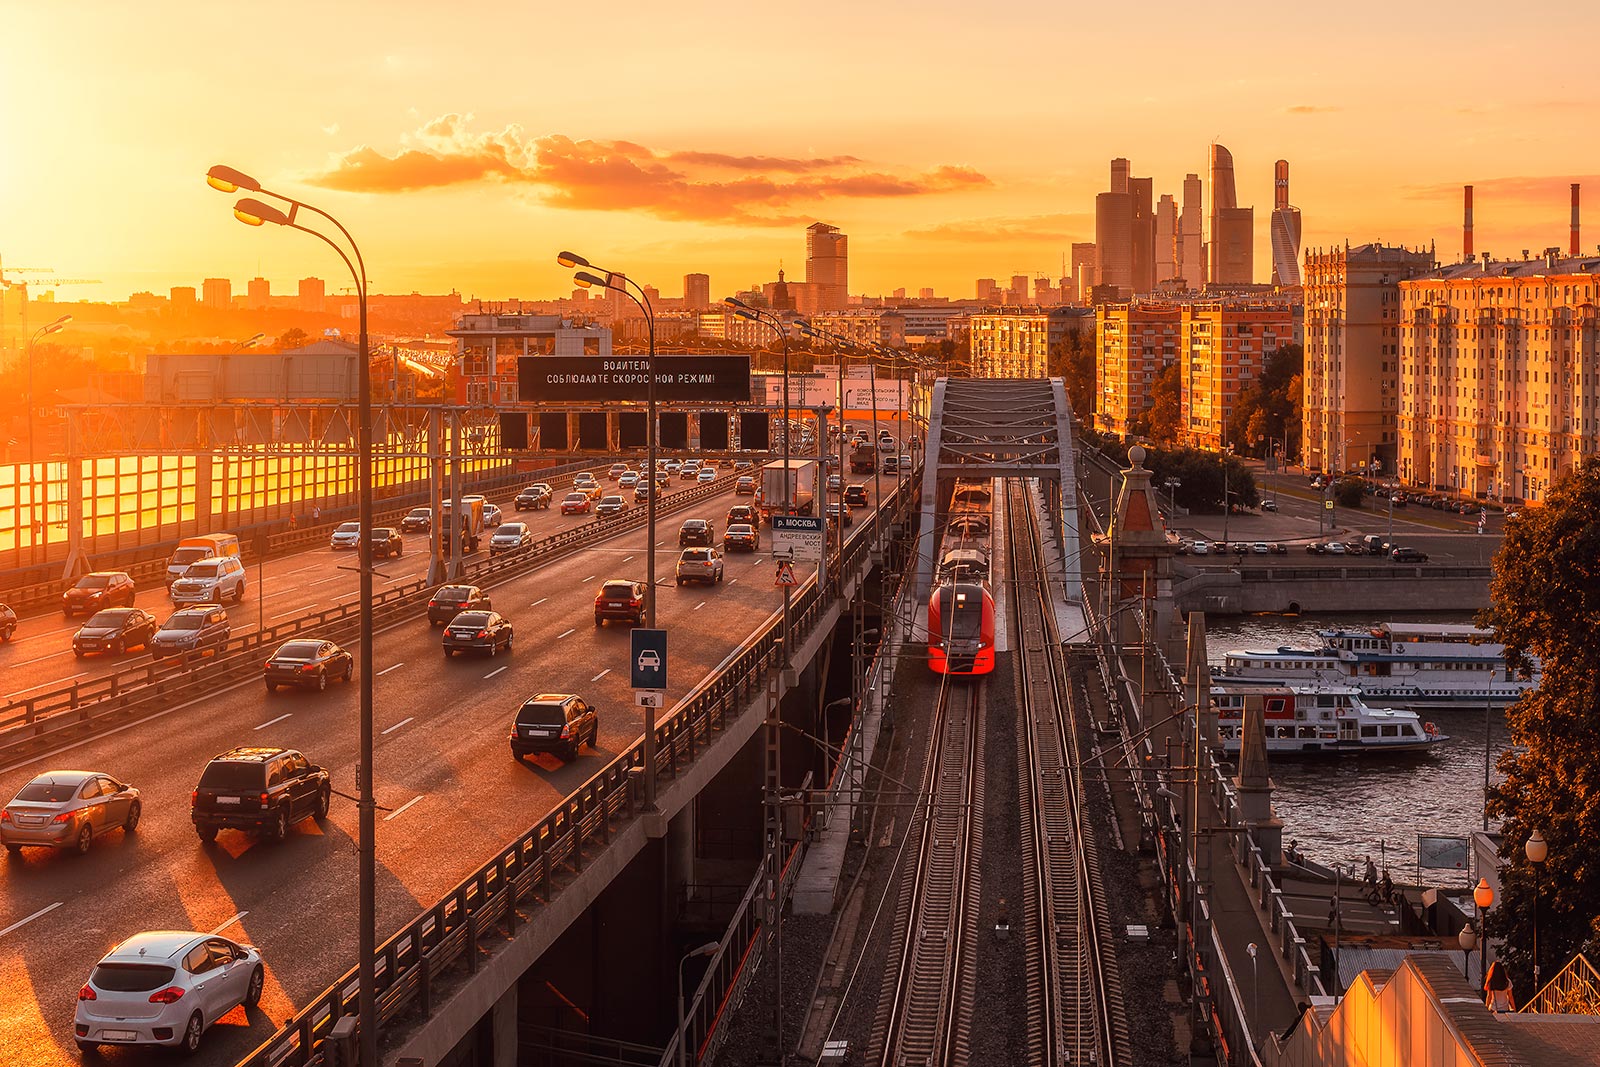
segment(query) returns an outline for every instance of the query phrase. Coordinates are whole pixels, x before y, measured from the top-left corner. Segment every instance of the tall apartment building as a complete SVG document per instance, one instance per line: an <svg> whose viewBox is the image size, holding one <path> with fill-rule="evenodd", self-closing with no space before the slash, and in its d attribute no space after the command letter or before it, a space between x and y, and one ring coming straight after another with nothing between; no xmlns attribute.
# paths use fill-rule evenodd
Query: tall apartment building
<svg viewBox="0 0 1600 1067"><path fill-rule="evenodd" d="M1301 212L1289 204L1289 164L1285 159L1275 162L1274 205L1270 223L1270 236L1273 259L1272 284L1278 287L1293 287L1301 284L1299 254L1301 235Z"/></svg>
<svg viewBox="0 0 1600 1067"><path fill-rule="evenodd" d="M1084 309L1058 307L972 315L969 324L969 336L975 376L993 378L1041 378L1049 376L1049 358L1052 347L1063 343L1070 333L1089 333L1094 327L1094 315ZM1078 405L1074 403L1075 410L1088 410Z"/></svg>
<svg viewBox="0 0 1600 1067"><path fill-rule="evenodd" d="M323 279L312 277L299 279L297 291L298 295L297 304L299 310L319 313L325 310L326 300L326 287Z"/></svg>
<svg viewBox="0 0 1600 1067"><path fill-rule="evenodd" d="M842 310L848 305L848 237L836 227L818 222L808 227L806 233L806 283L819 287L817 301L818 310Z"/></svg>
<svg viewBox="0 0 1600 1067"><path fill-rule="evenodd" d="M1095 285L1114 287L1120 294L1131 295L1133 291L1133 195L1128 192L1106 192L1097 194L1095 201L1095 236L1096 260Z"/></svg>
<svg viewBox="0 0 1600 1067"><path fill-rule="evenodd" d="M684 309L690 311L704 310L710 308L710 284L709 275L702 273L692 273L684 276Z"/></svg>
<svg viewBox="0 0 1600 1067"><path fill-rule="evenodd" d="M478 406L491 406L517 402L517 359L523 355L606 356L612 355L612 330L596 325L580 325L556 315L473 312L461 315L455 327L445 332L456 339L460 374L457 402Z"/></svg>
<svg viewBox="0 0 1600 1067"><path fill-rule="evenodd" d="M1539 500L1559 473L1600 453L1600 257L1563 257L1553 248L1540 258L1506 262L1461 263L1400 281L1398 464L1403 481L1482 498Z"/></svg>
<svg viewBox="0 0 1600 1067"><path fill-rule="evenodd" d="M1304 319L1303 436L1301 454L1306 467L1332 472L1362 468L1392 475L1395 470L1399 394L1401 282L1435 268L1432 252L1372 244L1308 250L1304 258Z"/></svg>
<svg viewBox="0 0 1600 1067"><path fill-rule="evenodd" d="M1211 146L1211 208L1208 283L1223 284L1250 284L1253 280L1253 209L1237 207L1233 160L1230 151L1218 143Z"/></svg>
<svg viewBox="0 0 1600 1067"><path fill-rule="evenodd" d="M169 301L171 309L176 313L187 314L193 310L197 303L195 287L179 286L169 288Z"/></svg>
<svg viewBox="0 0 1600 1067"><path fill-rule="evenodd" d="M995 279L991 278L981 278L976 280L976 297L978 301L986 304L998 302L1000 290Z"/></svg>
<svg viewBox="0 0 1600 1067"><path fill-rule="evenodd" d="M819 311L809 319L815 327L860 343L881 344L896 348L905 347L908 320L898 309L881 307L851 309L842 311Z"/></svg>
<svg viewBox="0 0 1600 1067"><path fill-rule="evenodd" d="M1296 341L1295 304L1286 299L1273 301L1211 300L1183 304L1180 339L1181 379L1181 411L1183 443L1201 449L1221 451L1228 436L1228 425L1241 391L1261 376L1267 356Z"/></svg>
<svg viewBox="0 0 1600 1067"><path fill-rule="evenodd" d="M271 292L270 281L262 277L257 277L249 280L247 284L247 306L252 309L265 309L271 305Z"/></svg>
<svg viewBox="0 0 1600 1067"><path fill-rule="evenodd" d="M1139 422L1151 406L1150 386L1159 370L1178 359L1181 311L1175 303L1141 301L1100 305L1096 314L1096 374L1098 395L1095 399L1095 428L1125 436L1135 432Z"/></svg>
<svg viewBox="0 0 1600 1067"><path fill-rule="evenodd" d="M1202 228L1203 198L1202 182L1198 174L1190 173L1185 176L1182 193L1182 206L1178 224L1177 251L1177 277L1182 279L1185 289L1196 291L1202 289L1207 279Z"/></svg>
<svg viewBox="0 0 1600 1067"><path fill-rule="evenodd" d="M202 281L202 302L205 307L215 309L227 309L231 307L232 300L231 287L231 280L224 278L209 278Z"/></svg>

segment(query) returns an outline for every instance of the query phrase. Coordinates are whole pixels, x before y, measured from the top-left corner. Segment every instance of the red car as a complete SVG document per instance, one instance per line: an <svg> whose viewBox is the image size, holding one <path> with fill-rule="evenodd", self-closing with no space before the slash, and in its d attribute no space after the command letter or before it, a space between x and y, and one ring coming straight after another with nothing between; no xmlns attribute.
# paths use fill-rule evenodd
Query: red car
<svg viewBox="0 0 1600 1067"><path fill-rule="evenodd" d="M627 621L642 626L645 620L645 588L642 582L620 579L614 579L605 581L595 599L594 606L595 625L599 626L609 619Z"/></svg>
<svg viewBox="0 0 1600 1067"><path fill-rule="evenodd" d="M571 492L563 499L560 510L563 515L578 514L589 514L592 509L592 498L585 492Z"/></svg>
<svg viewBox="0 0 1600 1067"><path fill-rule="evenodd" d="M69 617L80 614L92 614L104 608L118 606L133 607L135 595L133 579L124 572L96 572L84 576L71 588L63 592L61 605L64 616Z"/></svg>

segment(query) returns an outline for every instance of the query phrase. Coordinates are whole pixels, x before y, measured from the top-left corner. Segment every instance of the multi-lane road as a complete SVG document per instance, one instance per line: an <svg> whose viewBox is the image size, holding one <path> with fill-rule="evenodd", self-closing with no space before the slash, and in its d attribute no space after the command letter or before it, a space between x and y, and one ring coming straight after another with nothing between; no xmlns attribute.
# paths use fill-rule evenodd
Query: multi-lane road
<svg viewBox="0 0 1600 1067"><path fill-rule="evenodd" d="M77 991L102 953L134 932L156 929L216 930L262 948L267 965L266 989L258 1010L236 1009L208 1034L201 1062L231 1065L356 960L356 805L337 797L326 823L303 822L279 845L225 830L211 847L202 845L189 822L189 793L210 756L239 745L289 746L330 769L335 788L353 795L358 733L355 686L270 695L254 679L24 764L0 768L0 801L41 770L70 767L103 770L142 789L144 816L135 834L112 831L84 857L31 850L0 864L0 1064L53 1065L77 1060L70 1026ZM627 532L491 587L496 607L516 625L516 651L508 657L444 659L439 632L420 617L377 635L377 693L378 907L380 940L430 904L639 736L642 723L627 682L628 626L593 624L592 601L600 583L611 577L644 578L648 552L657 553L658 623L673 632L670 700L677 700L740 647L780 604L768 551L727 556L727 578L721 586L674 586L677 530L684 517L710 517L721 535L734 481L723 475L724 493L663 519L652 547L644 530ZM600 710L599 750L584 749L572 765L546 755L518 765L508 753L507 728L522 699L546 691L579 693ZM268 615L291 615L355 595L351 556L322 549L268 563ZM14 645L7 653L59 678L63 671L50 663L65 628L53 622L54 637ZM382 566L389 576L417 574L427 555L417 551ZM528 516L540 534L572 523L553 511ZM148 1054L106 1050L113 1062L149 1062ZM255 587L237 614L253 625Z"/></svg>

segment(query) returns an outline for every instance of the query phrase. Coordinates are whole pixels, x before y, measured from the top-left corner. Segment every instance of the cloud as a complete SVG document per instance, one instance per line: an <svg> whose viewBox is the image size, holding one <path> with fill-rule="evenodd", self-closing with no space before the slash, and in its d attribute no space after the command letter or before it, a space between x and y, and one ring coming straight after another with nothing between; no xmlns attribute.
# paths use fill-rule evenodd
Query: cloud
<svg viewBox="0 0 1600 1067"><path fill-rule="evenodd" d="M1060 213L1033 216L988 218L953 221L930 227L907 231L905 236L922 239L968 242L1014 242L1020 240L1067 242L1092 238L1092 216L1086 213Z"/></svg>
<svg viewBox="0 0 1600 1067"><path fill-rule="evenodd" d="M1583 175L1521 176L1484 179L1465 182L1423 185L1403 187L1403 195L1410 199L1427 200L1457 200L1461 197L1463 184L1473 184L1476 197L1482 195L1494 200L1551 205L1565 205L1568 201L1569 187L1574 181L1591 190L1600 188L1600 174Z"/></svg>
<svg viewBox="0 0 1600 1067"><path fill-rule="evenodd" d="M669 219L789 226L799 217L785 209L834 198L901 198L988 187L991 180L968 166L942 166L911 174L866 169L862 161L851 156L798 159L684 150L660 151L629 141L578 140L558 134L530 138L515 124L495 133L473 133L470 115L448 114L431 120L403 138L401 147L389 154L362 145L334 159L326 170L309 178L312 183L346 191L388 193L488 182L526 187L551 205L583 210L635 209Z"/></svg>
<svg viewBox="0 0 1600 1067"><path fill-rule="evenodd" d="M1287 114L1302 115L1317 114L1337 112L1343 109L1337 106L1313 105L1302 104L1289 106L1285 110Z"/></svg>

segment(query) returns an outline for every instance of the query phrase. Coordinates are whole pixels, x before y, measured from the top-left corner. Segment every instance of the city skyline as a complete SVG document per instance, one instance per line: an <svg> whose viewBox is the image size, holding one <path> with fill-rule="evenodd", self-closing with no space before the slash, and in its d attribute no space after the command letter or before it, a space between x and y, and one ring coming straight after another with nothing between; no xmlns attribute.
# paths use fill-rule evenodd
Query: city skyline
<svg viewBox="0 0 1600 1067"><path fill-rule="evenodd" d="M1104 188L1105 159L1129 156L1159 191L1178 194L1188 173L1207 175L1212 142L1232 150L1239 205L1272 204L1274 160L1290 160L1307 246L1370 241L1438 245L1441 261L1458 254L1461 185L1476 185L1478 246L1503 256L1565 242L1567 183L1600 184L1600 150L1568 133L1585 105L1581 43L1600 27L1600 13L1573 12L1561 33L1512 24L1486 41L1469 13L1441 28L1426 14L1358 4L1330 19L1255 5L1234 12L1244 43L1262 54L1303 51L1311 40L1337 62L1274 65L1199 81L1178 4L1153 8L1147 72L1188 65L1183 76L1149 73L1130 86L1101 45L1127 32L1114 12L978 18L950 5L909 21L901 4L865 12L824 1L811 14L851 29L824 60L797 49L707 50L714 7L607 21L587 12L485 8L503 40L605 40L604 59L582 48L540 53L540 75L482 62L470 35L441 34L435 9L402 3L373 35L360 12L287 4L283 25L308 27L297 37L236 34L224 12L171 6L170 20L109 7L70 34L52 5L14 10L0 54L15 105L1 114L0 203L29 205L7 220L3 261L104 280L102 285L62 288L60 299L114 299L211 277L268 278L276 292L331 269L301 242L282 237L240 243L226 211L200 182L206 167L223 161L337 209L361 241L378 291L460 292L485 299L556 297L569 287L552 251L579 246L674 296L685 273L709 273L716 294L773 279L780 259L797 275L800 230L822 221L852 235L851 292L885 295L901 287L970 297L975 277L1058 276L1072 245L1094 239L1094 195ZM1401 90L1361 41L1380 10L1393 53L1419 65L1541 71L1540 88L1509 97L1492 79L1436 79ZM787 26L780 14L752 11L722 31L756 41ZM320 34L341 40L343 68L329 72L318 49L284 47ZM1270 277L1270 228L1254 226L1254 281ZM950 54L951 77L925 78L927 54ZM1064 49L1078 57L1070 70L1031 61ZM1071 91L1097 82L1126 88L1102 99ZM870 42L884 32L900 43L886 58ZM978 88L1004 80L1004 101ZM638 59L672 53L671 69ZM962 39L956 53L932 45Z"/></svg>

